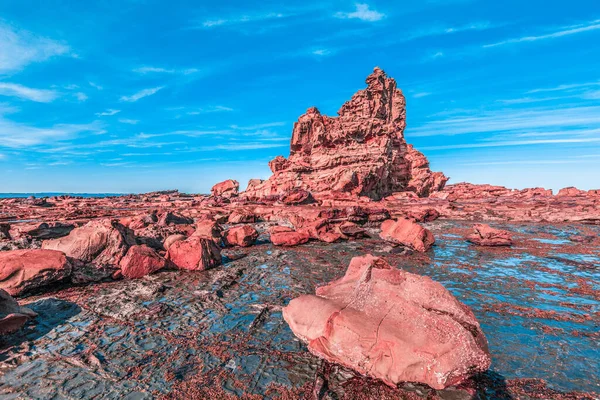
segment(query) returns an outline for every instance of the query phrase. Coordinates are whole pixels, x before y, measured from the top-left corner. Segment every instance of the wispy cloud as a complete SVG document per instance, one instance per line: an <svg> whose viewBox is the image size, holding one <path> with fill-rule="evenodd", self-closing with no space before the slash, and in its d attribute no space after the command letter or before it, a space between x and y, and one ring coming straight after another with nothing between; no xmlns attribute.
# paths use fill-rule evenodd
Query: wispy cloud
<svg viewBox="0 0 600 400"><path fill-rule="evenodd" d="M129 119L119 119L118 121L125 124L135 125L139 123L139 120Z"/></svg>
<svg viewBox="0 0 600 400"><path fill-rule="evenodd" d="M197 73L200 69L192 68L180 69L146 66L142 67L136 68L132 71L141 74L177 74L188 75Z"/></svg>
<svg viewBox="0 0 600 400"><path fill-rule="evenodd" d="M19 30L11 26L0 22L0 74L14 72L19 70L31 63L44 61L56 56L68 55L71 49L66 44L47 38L39 36L24 30Z"/></svg>
<svg viewBox="0 0 600 400"><path fill-rule="evenodd" d="M100 127L98 123L84 124L57 124L47 128L40 128L24 124L11 121L4 118L0 117L0 146L12 148L19 148L49 143L54 143L58 140L71 138L81 133L88 132L96 132L100 131Z"/></svg>
<svg viewBox="0 0 600 400"><path fill-rule="evenodd" d="M88 81L89 85L98 90L103 90L103 87L95 83L90 81L89 83Z"/></svg>
<svg viewBox="0 0 600 400"><path fill-rule="evenodd" d="M121 112L121 110L111 109L107 109L106 111L102 112L96 113L96 116L111 116L116 114L120 112Z"/></svg>
<svg viewBox="0 0 600 400"><path fill-rule="evenodd" d="M78 92L74 94L74 95L78 101L83 102L87 100L88 98L88 96L84 93L82 92Z"/></svg>
<svg viewBox="0 0 600 400"><path fill-rule="evenodd" d="M20 98L37 102L46 103L52 102L54 100L58 97L58 93L52 90L30 88L19 84L0 82L0 95Z"/></svg>
<svg viewBox="0 0 600 400"><path fill-rule="evenodd" d="M120 100L122 101L129 102L135 102L143 98L153 95L165 87L161 86L159 87L144 89L130 96L122 96Z"/></svg>
<svg viewBox="0 0 600 400"><path fill-rule="evenodd" d="M262 22L270 20L274 20L283 18L290 15L278 12L266 12L268 13L232 16L220 18L208 19L202 22L201 22L200 26L194 28L201 28L208 29L225 26L244 24L248 23L257 22Z"/></svg>
<svg viewBox="0 0 600 400"><path fill-rule="evenodd" d="M587 88L591 87L600 86L600 81L596 81L594 82L577 83L571 84L564 84L552 87L543 88L539 88L527 91L526 93L529 94L544 92L568 91L575 89Z"/></svg>
<svg viewBox="0 0 600 400"><path fill-rule="evenodd" d="M218 106L213 106L209 107L194 109L186 112L187 115L198 115L210 113L225 112L230 112L234 111L234 109L229 107L217 105Z"/></svg>
<svg viewBox="0 0 600 400"><path fill-rule="evenodd" d="M359 3L355 5L355 11L351 12L337 12L335 15L336 18L347 19L357 19L368 22L374 22L382 20L386 15L382 13L371 9L368 4L363 4Z"/></svg>
<svg viewBox="0 0 600 400"><path fill-rule="evenodd" d="M431 93L429 92L420 92L412 95L412 97L416 98L420 98L425 97L431 95Z"/></svg>
<svg viewBox="0 0 600 400"><path fill-rule="evenodd" d="M409 130L409 134L415 136L454 135L510 131L537 130L550 128L565 129L583 126L590 128L600 125L598 117L600 113L600 106L593 106L587 107L576 106L557 109L555 107L522 109L504 109L484 112L478 110L466 115L431 121Z"/></svg>
<svg viewBox="0 0 600 400"><path fill-rule="evenodd" d="M497 147L520 146L534 145L555 144L580 143L600 143L600 138L596 137L591 138L574 138L552 139L523 140L501 141L493 141L482 143L471 143L450 145L434 146L423 146L418 149L425 151L438 150L464 149L479 148Z"/></svg>
<svg viewBox="0 0 600 400"><path fill-rule="evenodd" d="M549 33L531 36L525 36L506 40L495 43L485 45L482 47L487 48L494 47L527 42L533 42L543 40L553 39L576 34L600 29L600 20L596 19L582 24L561 27L556 31Z"/></svg>

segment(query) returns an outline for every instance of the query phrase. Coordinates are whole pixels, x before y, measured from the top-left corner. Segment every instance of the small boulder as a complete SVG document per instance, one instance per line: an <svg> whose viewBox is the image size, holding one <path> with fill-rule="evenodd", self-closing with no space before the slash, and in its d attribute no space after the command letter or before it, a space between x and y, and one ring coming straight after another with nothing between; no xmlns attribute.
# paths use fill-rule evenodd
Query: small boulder
<svg viewBox="0 0 600 400"><path fill-rule="evenodd" d="M512 240L511 233L507 231L492 228L488 225L484 224L475 224L473 233L467 236L467 240L472 243L482 246L512 246Z"/></svg>
<svg viewBox="0 0 600 400"><path fill-rule="evenodd" d="M0 252L0 289L4 289L12 296L18 296L26 292L37 289L67 278L72 274L72 265L63 252L53 250L31 249L19 250Z"/></svg>
<svg viewBox="0 0 600 400"><path fill-rule="evenodd" d="M289 191L282 196L280 200L282 204L289 205L301 205L314 203L315 201L313 197L310 192L303 189L296 188Z"/></svg>
<svg viewBox="0 0 600 400"><path fill-rule="evenodd" d="M243 225L230 228L224 233L223 237L226 244L230 246L235 246L248 247L254 244L259 235L257 231L252 227L248 225Z"/></svg>
<svg viewBox="0 0 600 400"><path fill-rule="evenodd" d="M316 289L316 295L303 295L293 300L283 310L283 317L297 337L308 345L308 350L313 354L330 362L341 364L362 374L378 379L393 387L402 382L420 382L438 390L459 384L471 376L487 370L491 362L487 341L478 322L469 307L459 301L440 284L427 277L414 274L392 267L381 258L367 255L353 258L344 277Z"/></svg>
<svg viewBox="0 0 600 400"><path fill-rule="evenodd" d="M235 180L230 179L216 184L212 187L211 192L213 196L229 197L233 197L239 195L239 182Z"/></svg>
<svg viewBox="0 0 600 400"><path fill-rule="evenodd" d="M170 246L166 258L174 264L177 268L196 271L208 270L221 264L221 254L219 248L212 240L198 237L191 237L182 241L177 241Z"/></svg>
<svg viewBox="0 0 600 400"><path fill-rule="evenodd" d="M430 231L414 222L407 219L400 219L396 221L392 220L387 220L382 223L380 237L384 240L395 243L401 244L419 252L426 252L435 242L434 236Z"/></svg>
<svg viewBox="0 0 600 400"><path fill-rule="evenodd" d="M37 316L35 312L28 308L20 306L15 299L12 298L7 291L0 289L0 335L2 335L14 332L21 328L28 320Z"/></svg>
<svg viewBox="0 0 600 400"><path fill-rule="evenodd" d="M291 228L280 226L276 226L270 229L270 238L273 245L278 246L295 246L301 244L307 243L310 237L308 233L304 231L295 231Z"/></svg>
<svg viewBox="0 0 600 400"><path fill-rule="evenodd" d="M159 219L157 223L161 226L176 225L182 225L193 224L194 222L193 218L186 217L180 214L173 212L169 211L162 214Z"/></svg>
<svg viewBox="0 0 600 400"><path fill-rule="evenodd" d="M132 279L141 278L144 276L151 274L166 267L166 260L155 251L149 247L144 245L135 245L130 247L126 255L121 260L119 264L120 266L122 275L126 278Z"/></svg>

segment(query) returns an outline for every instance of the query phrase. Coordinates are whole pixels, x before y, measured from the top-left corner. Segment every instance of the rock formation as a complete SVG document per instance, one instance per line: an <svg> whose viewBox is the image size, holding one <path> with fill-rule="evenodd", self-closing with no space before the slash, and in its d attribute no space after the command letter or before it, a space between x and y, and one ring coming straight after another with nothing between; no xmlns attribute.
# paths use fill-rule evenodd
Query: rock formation
<svg viewBox="0 0 600 400"><path fill-rule="evenodd" d="M392 267L381 258L367 255L353 258L344 277L325 286L317 288L316 295L303 295L293 300L283 310L283 316L296 336L307 344L310 352L329 361L341 364L369 376L380 379L393 387L401 381L424 383L436 389L441 389L460 383L473 374L485 371L491 362L486 339L472 311L453 296L440 284L427 277L413 274Z"/></svg>
<svg viewBox="0 0 600 400"><path fill-rule="evenodd" d="M381 226L381 230L380 237L384 240L394 243L401 244L419 252L425 252L436 242L432 233L418 224L407 219L400 219L396 221L390 219L383 222Z"/></svg>
<svg viewBox="0 0 600 400"><path fill-rule="evenodd" d="M323 116L316 107L312 107L294 124L289 159L279 156L268 163L274 175L265 181L252 180L243 196L250 201L284 196L293 190L304 189L317 198L327 196L335 192L379 199L398 191L412 191L422 198L443 188L448 178L441 173L434 173L430 171L428 162L424 155L406 143L404 136L406 108L404 95L396 86L395 80L387 77L383 70L375 68L374 72L366 78L367 88L359 91L338 110L339 117Z"/></svg>
<svg viewBox="0 0 600 400"><path fill-rule="evenodd" d="M475 224L473 233L467 236L467 240L472 243L482 246L512 246L512 240L511 233L507 231L493 228L486 224Z"/></svg>

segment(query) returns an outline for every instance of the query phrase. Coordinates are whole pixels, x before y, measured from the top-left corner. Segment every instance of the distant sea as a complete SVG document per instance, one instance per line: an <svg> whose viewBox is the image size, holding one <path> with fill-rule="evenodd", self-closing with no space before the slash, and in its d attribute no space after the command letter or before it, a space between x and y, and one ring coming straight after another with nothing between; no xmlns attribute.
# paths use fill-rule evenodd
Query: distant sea
<svg viewBox="0 0 600 400"><path fill-rule="evenodd" d="M26 198L31 196L35 196L35 198L39 198L59 196L66 195L79 197L90 198L99 198L115 196L119 196L126 195L125 193L74 193L52 192L45 192L43 193L0 193L0 198Z"/></svg>

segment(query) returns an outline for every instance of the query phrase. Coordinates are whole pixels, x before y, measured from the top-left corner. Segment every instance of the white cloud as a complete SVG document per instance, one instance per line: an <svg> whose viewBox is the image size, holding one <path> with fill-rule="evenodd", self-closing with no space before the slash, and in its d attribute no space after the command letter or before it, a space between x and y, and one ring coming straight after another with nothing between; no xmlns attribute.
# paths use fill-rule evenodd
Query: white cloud
<svg viewBox="0 0 600 400"><path fill-rule="evenodd" d="M600 126L600 121L597 117L600 113L600 106L585 107L581 106L559 108L551 107L537 107L526 109L503 109L492 111L482 111L476 110L461 116L431 121L409 130L408 135L416 136L453 135L498 132L511 132L522 133L526 131L535 132L550 128L559 129L571 129L581 127L592 128Z"/></svg>
<svg viewBox="0 0 600 400"><path fill-rule="evenodd" d="M359 19L363 21L371 22L375 22L380 20L384 18L385 14L370 9L368 4L362 4L358 3L360 4L356 4L356 9L352 12L339 12L335 14L335 17L345 19Z"/></svg>
<svg viewBox="0 0 600 400"><path fill-rule="evenodd" d="M431 95L431 93L429 92L421 92L413 94L413 97L416 98L420 98L425 97Z"/></svg>
<svg viewBox="0 0 600 400"><path fill-rule="evenodd" d="M98 90L103 90L103 87L95 83L90 81L91 82L88 82L90 86L91 86Z"/></svg>
<svg viewBox="0 0 600 400"><path fill-rule="evenodd" d="M119 119L118 121L122 123L133 125L138 124L139 122L139 120L129 119Z"/></svg>
<svg viewBox="0 0 600 400"><path fill-rule="evenodd" d="M147 97L153 95L165 87L161 86L159 87L144 89L130 96L122 96L120 100L122 101L131 102L135 102L145 97Z"/></svg>
<svg viewBox="0 0 600 400"><path fill-rule="evenodd" d="M111 109L107 109L106 111L98 113L96 113L96 116L111 116L116 114L120 112L121 112L121 110Z"/></svg>
<svg viewBox="0 0 600 400"><path fill-rule="evenodd" d="M564 84L553 87L545 88L539 88L531 90L525 93L530 94L544 92L566 91L574 89L587 88L587 87L598 86L600 85L600 80L595 82L590 82L571 84Z"/></svg>
<svg viewBox="0 0 600 400"><path fill-rule="evenodd" d="M171 74L181 74L186 75L193 74L199 72L199 70L195 68L181 69L170 69L159 67L145 66L138 68L134 69L133 71L140 74L162 73Z"/></svg>
<svg viewBox="0 0 600 400"><path fill-rule="evenodd" d="M29 32L15 29L14 27L0 23L0 74L15 72L34 62L41 62L56 56L69 55L70 49L66 44L43 37L35 35Z"/></svg>
<svg viewBox="0 0 600 400"><path fill-rule="evenodd" d="M285 14L276 12L269 12L269 13L249 15L235 16L230 17L226 18L221 18L206 20L201 23L201 27L205 29L209 29L223 26L232 25L237 25L241 24L271 20L282 18L289 16Z"/></svg>
<svg viewBox="0 0 600 400"><path fill-rule="evenodd" d="M43 144L53 144L58 140L70 138L84 132L97 132L101 129L97 123L85 124L57 124L47 128L40 128L11 121L4 118L0 117L0 142L2 146L12 148L19 148Z"/></svg>
<svg viewBox="0 0 600 400"><path fill-rule="evenodd" d="M532 42L542 40L554 39L579 33L591 31L600 29L600 20L594 20L582 24L562 27L557 31L551 33L534 36L526 36L507 40L491 44L484 45L483 47L486 48L501 46L509 44L513 44L527 42Z"/></svg>
<svg viewBox="0 0 600 400"><path fill-rule="evenodd" d="M30 88L17 84L2 82L0 82L0 95L7 96L16 97L37 102L47 103L51 102L57 98L58 96L57 92L51 90Z"/></svg>
<svg viewBox="0 0 600 400"><path fill-rule="evenodd" d="M77 92L76 94L75 92L75 97L76 97L78 101L82 102L87 100L88 98L88 97L85 93L81 92Z"/></svg>
<svg viewBox="0 0 600 400"><path fill-rule="evenodd" d="M230 112L234 111L234 109L229 107L216 105L218 106L202 108L197 109L190 111L187 112L188 115L197 115L209 113L222 112Z"/></svg>
<svg viewBox="0 0 600 400"><path fill-rule="evenodd" d="M317 49L312 51L312 54L318 56L327 56L332 54L332 51L328 49L323 48L321 49Z"/></svg>
<svg viewBox="0 0 600 400"><path fill-rule="evenodd" d="M591 138L575 138L553 139L524 140L502 141L494 141L482 143L472 143L451 145L433 146L423 146L418 149L425 151L438 150L460 149L481 148L496 147L519 146L529 145L552 144L581 143L595 143L600 142L600 138L596 137Z"/></svg>

